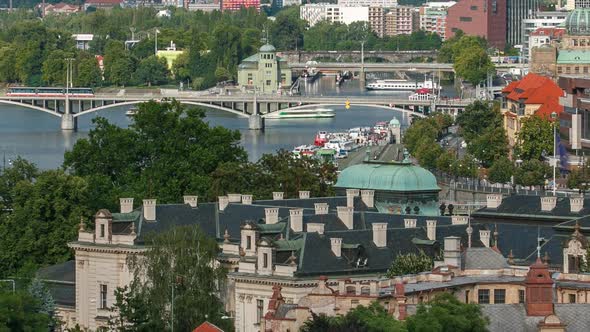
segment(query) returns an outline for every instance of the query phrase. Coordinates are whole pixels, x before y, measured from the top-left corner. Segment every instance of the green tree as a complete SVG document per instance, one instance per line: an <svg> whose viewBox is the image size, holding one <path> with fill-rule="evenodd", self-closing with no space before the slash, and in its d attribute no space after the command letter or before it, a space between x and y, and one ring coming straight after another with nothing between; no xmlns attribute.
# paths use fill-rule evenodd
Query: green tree
<svg viewBox="0 0 590 332"><path fill-rule="evenodd" d="M398 254L392 263L386 275L391 278L392 277L410 274L415 274L432 270L434 262L433 258L429 256L422 251L416 253Z"/></svg>
<svg viewBox="0 0 590 332"><path fill-rule="evenodd" d="M211 184L211 173L220 165L227 162L246 162L246 153L239 145L240 133L220 127L211 127L203 120L205 112L195 109L186 109L176 102L150 102L139 105L139 111L134 117L134 123L128 128L120 128L103 119L95 120L96 128L90 131L88 138L78 140L71 151L65 153L64 167L74 174L87 178L90 183L101 184L92 189L93 202L100 199L104 207L111 207L122 194L131 197L150 197L157 198L159 202L175 202L186 193L194 193L206 198Z"/></svg>
<svg viewBox="0 0 590 332"><path fill-rule="evenodd" d="M153 84L158 84L166 82L168 73L167 65L166 60L162 58L157 58L154 54L140 61L135 73L136 79L140 82L144 83L150 86Z"/></svg>
<svg viewBox="0 0 590 332"><path fill-rule="evenodd" d="M110 40L106 43L104 59L105 75L106 80L113 84L123 86L130 83L132 75L135 70L135 61L125 49L123 43L115 40Z"/></svg>
<svg viewBox="0 0 590 332"><path fill-rule="evenodd" d="M438 158L443 154L443 150L440 145L436 142L429 142L425 140L422 140L416 151L414 155L417 159L420 165L425 168L430 169L436 168Z"/></svg>
<svg viewBox="0 0 590 332"><path fill-rule="evenodd" d="M373 302L368 306L358 306L351 310L344 316L341 315L333 317L329 317L323 314L317 315L312 313L312 319L306 322L300 329L301 332L327 332L350 331L390 332L405 332L406 330L404 323L397 320L390 315L384 307L377 302Z"/></svg>
<svg viewBox="0 0 590 332"><path fill-rule="evenodd" d="M0 273L4 275L14 274L28 264L41 266L66 261L72 257L72 253L66 244L76 238L80 218L86 218L91 215L88 205L88 186L86 181L79 177L67 174L60 170L50 170L41 173L30 181L23 180L18 182L10 192L13 209L12 213L6 215L0 225L0 242L5 250L0 251Z"/></svg>
<svg viewBox="0 0 590 332"><path fill-rule="evenodd" d="M55 50L50 53L43 63L42 70L42 77L44 82L51 85L54 84L60 84L65 85L66 73L66 63L65 59L70 56L70 55L61 50Z"/></svg>
<svg viewBox="0 0 590 332"><path fill-rule="evenodd" d="M0 201L0 211L13 210L14 193L13 191L15 187L20 181L31 182L39 175L39 171L35 165L20 157L18 157L13 161L11 166L4 169L0 174L0 197L2 198Z"/></svg>
<svg viewBox="0 0 590 332"><path fill-rule="evenodd" d="M508 183L511 179L514 174L514 164L507 157L503 156L493 162L493 163L489 169L489 174L488 178L490 182L497 183Z"/></svg>
<svg viewBox="0 0 590 332"><path fill-rule="evenodd" d="M551 173L551 168L545 163L536 159L530 160L525 160L520 166L516 168L514 176L515 182L517 184L525 186L541 186L545 184L545 180L548 179Z"/></svg>
<svg viewBox="0 0 590 332"><path fill-rule="evenodd" d="M100 85L102 82L102 76L97 59L93 56L87 53L80 56L77 65L77 73L74 78L75 86L90 87L94 87Z"/></svg>
<svg viewBox="0 0 590 332"><path fill-rule="evenodd" d="M18 81L18 76L15 68L15 64L17 56L16 52L17 52L15 48L11 46L7 46L0 48L0 82L10 83Z"/></svg>
<svg viewBox="0 0 590 332"><path fill-rule="evenodd" d="M473 84L476 85L486 79L487 75L494 72L495 68L488 55L485 48L473 46L464 49L455 57L453 67L457 75L467 80Z"/></svg>
<svg viewBox="0 0 590 332"><path fill-rule="evenodd" d="M111 329L118 331L144 331L167 330L171 321L177 331L189 331L203 322L208 321L226 330L231 330L231 322L222 318L225 314L223 304L219 298L220 288L226 277L226 272L220 265L215 264L219 249L217 243L195 226L174 227L168 232L148 237L146 241L147 251L140 256L131 256L128 263L134 277L130 284L129 291L119 289L110 324ZM174 304L174 316L171 315L172 300ZM137 312L142 312L142 317L138 317Z"/></svg>
<svg viewBox="0 0 590 332"><path fill-rule="evenodd" d="M35 331L47 331L51 321L50 317L47 314L40 312L40 302L25 292L10 293L0 291L0 331L20 332Z"/></svg>
<svg viewBox="0 0 590 332"><path fill-rule="evenodd" d="M416 314L408 317L406 321L406 325L409 332L442 332L446 331L467 332L483 332L488 331L487 327L489 320L482 314L481 309L477 304L465 304L456 299L451 293L444 293L437 296L426 305L423 304L419 305Z"/></svg>
<svg viewBox="0 0 590 332"><path fill-rule="evenodd" d="M549 156L553 154L553 145L554 141L553 132L553 125L549 120L536 116L531 116L522 120L522 124L520 129L517 134L517 140L516 155L520 156L521 159L526 160L535 159L540 160L543 155Z"/></svg>
<svg viewBox="0 0 590 332"><path fill-rule="evenodd" d="M270 28L270 38L273 45L280 50L293 50L297 48L303 48L303 36L306 25L306 21L300 19L299 9L296 5L280 11L276 16L276 20L272 24Z"/></svg>

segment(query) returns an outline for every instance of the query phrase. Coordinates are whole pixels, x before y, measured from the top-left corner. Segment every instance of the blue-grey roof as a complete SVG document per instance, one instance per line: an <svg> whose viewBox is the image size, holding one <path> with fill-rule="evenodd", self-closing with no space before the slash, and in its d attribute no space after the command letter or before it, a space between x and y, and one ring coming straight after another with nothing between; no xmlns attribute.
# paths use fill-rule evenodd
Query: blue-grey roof
<svg viewBox="0 0 590 332"><path fill-rule="evenodd" d="M275 52L276 50L276 49L273 45L269 44L266 44L262 46L261 47L259 50L261 52Z"/></svg>
<svg viewBox="0 0 590 332"><path fill-rule="evenodd" d="M465 270L471 269L501 269L509 267L505 257L491 248L485 247L479 248L475 248L467 248L462 254L462 265Z"/></svg>

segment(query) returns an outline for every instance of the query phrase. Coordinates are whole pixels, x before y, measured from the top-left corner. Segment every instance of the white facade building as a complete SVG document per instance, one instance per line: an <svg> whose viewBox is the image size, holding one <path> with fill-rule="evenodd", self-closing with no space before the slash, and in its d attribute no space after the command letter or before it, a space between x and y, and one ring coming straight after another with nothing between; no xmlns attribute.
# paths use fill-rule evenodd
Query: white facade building
<svg viewBox="0 0 590 332"><path fill-rule="evenodd" d="M531 33L539 28L546 28L557 27L564 23L566 18L569 13L564 11L548 11L546 12L537 12L534 18L526 19L522 20L523 37L522 50L522 56L526 57L527 63L530 59L530 55L529 38Z"/></svg>
<svg viewBox="0 0 590 332"><path fill-rule="evenodd" d="M348 7L339 5L323 3L317 4L307 4L300 7L300 18L307 21L311 27L323 20L325 20L331 23L341 23L348 24L359 21L369 21L369 7Z"/></svg>
<svg viewBox="0 0 590 332"><path fill-rule="evenodd" d="M450 1L446 2L429 2L420 7L420 29L429 32L433 32L438 34L441 38L445 39L446 22L447 14L447 9L457 3L454 1Z"/></svg>
<svg viewBox="0 0 590 332"><path fill-rule="evenodd" d="M567 0L566 4L565 5L565 9L569 11L580 8L590 8L590 0Z"/></svg>
<svg viewBox="0 0 590 332"><path fill-rule="evenodd" d="M338 0L338 5L342 6L353 7L363 7L367 6L389 8L396 7L398 2L395 0Z"/></svg>

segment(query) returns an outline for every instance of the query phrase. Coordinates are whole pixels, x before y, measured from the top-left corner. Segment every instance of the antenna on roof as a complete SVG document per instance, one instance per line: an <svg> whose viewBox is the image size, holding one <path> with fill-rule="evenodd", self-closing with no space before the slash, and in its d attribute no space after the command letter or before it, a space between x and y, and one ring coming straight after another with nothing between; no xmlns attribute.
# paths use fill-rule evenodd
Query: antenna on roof
<svg viewBox="0 0 590 332"><path fill-rule="evenodd" d="M466 232L467 230L468 238L468 248L471 248L472 244L472 235L473 229L471 225L471 219L470 215L471 211L468 205L468 226Z"/></svg>
<svg viewBox="0 0 590 332"><path fill-rule="evenodd" d="M540 236L540 226L538 226L537 229L537 256L539 260L541 256L540 252L541 248L541 240L542 240Z"/></svg>

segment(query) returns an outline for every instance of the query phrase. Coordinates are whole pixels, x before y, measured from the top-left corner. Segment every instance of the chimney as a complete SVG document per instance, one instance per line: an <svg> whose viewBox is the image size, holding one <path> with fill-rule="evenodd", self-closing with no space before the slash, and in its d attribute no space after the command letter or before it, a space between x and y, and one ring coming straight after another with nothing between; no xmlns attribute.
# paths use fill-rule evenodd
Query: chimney
<svg viewBox="0 0 590 332"><path fill-rule="evenodd" d="M570 197L570 209L572 213L576 213L582 210L584 206L584 197Z"/></svg>
<svg viewBox="0 0 590 332"><path fill-rule="evenodd" d="M133 204L134 198L120 198L120 213L129 213L133 211Z"/></svg>
<svg viewBox="0 0 590 332"><path fill-rule="evenodd" d="M554 209L556 205L557 197L553 196L548 196L546 197L541 197L541 210L546 212L550 211Z"/></svg>
<svg viewBox="0 0 590 332"><path fill-rule="evenodd" d="M404 219L404 227L407 228L416 228L417 223L417 219Z"/></svg>
<svg viewBox="0 0 590 332"><path fill-rule="evenodd" d="M337 257L341 257L342 238L331 238L331 249L335 256Z"/></svg>
<svg viewBox="0 0 590 332"><path fill-rule="evenodd" d="M480 240L484 245L486 247L490 247L490 239L491 231L489 230L479 230Z"/></svg>
<svg viewBox="0 0 590 332"><path fill-rule="evenodd" d="M466 216L454 215L451 217L452 225L463 225L468 224L468 218L470 217Z"/></svg>
<svg viewBox="0 0 590 332"><path fill-rule="evenodd" d="M314 203L315 210L315 214L318 215L323 215L328 214L329 208L328 204L326 203Z"/></svg>
<svg viewBox="0 0 590 332"><path fill-rule="evenodd" d="M284 192L273 192L273 200L283 200L284 196Z"/></svg>
<svg viewBox="0 0 590 332"><path fill-rule="evenodd" d="M362 202L369 208L374 208L374 190L361 190L361 192L360 193Z"/></svg>
<svg viewBox="0 0 590 332"><path fill-rule="evenodd" d="M324 233L324 229L325 225L321 223L308 223L307 226L307 232L309 233L316 232L321 235L325 234Z"/></svg>
<svg viewBox="0 0 590 332"><path fill-rule="evenodd" d="M244 194L243 196L242 194L241 200L243 205L252 205L253 195L249 194Z"/></svg>
<svg viewBox="0 0 590 332"><path fill-rule="evenodd" d="M155 221L156 219L156 199L144 199L143 202L143 216L146 221Z"/></svg>
<svg viewBox="0 0 590 332"><path fill-rule="evenodd" d="M197 207L198 203L198 196L190 195L185 195L184 197L183 195L184 204L188 204L189 206L193 208Z"/></svg>
<svg viewBox="0 0 590 332"><path fill-rule="evenodd" d="M381 248L386 247L387 241L387 223L374 223L372 224L373 236L373 241L377 247Z"/></svg>
<svg viewBox="0 0 590 332"><path fill-rule="evenodd" d="M309 199L310 197L310 191L299 191L299 198L302 199Z"/></svg>
<svg viewBox="0 0 590 332"><path fill-rule="evenodd" d="M352 207L348 207L338 206L337 209L337 213L338 217L344 224L348 229L353 229L354 217L354 208Z"/></svg>
<svg viewBox="0 0 590 332"><path fill-rule="evenodd" d="M265 220L266 224L276 224L278 221L278 216L279 208L265 208Z"/></svg>
<svg viewBox="0 0 590 332"><path fill-rule="evenodd" d="M289 210L290 214L290 223L291 229L295 232L302 232L303 230L303 210L302 208L298 208L296 209L291 209Z"/></svg>
<svg viewBox="0 0 590 332"><path fill-rule="evenodd" d="M242 195L240 194L229 194L227 195L228 199L228 202L233 203L240 203Z"/></svg>
<svg viewBox="0 0 590 332"><path fill-rule="evenodd" d="M461 241L460 237L453 236L449 236L444 238L444 264L456 267L461 268L461 254L460 241Z"/></svg>
<svg viewBox="0 0 590 332"><path fill-rule="evenodd" d="M437 220L426 220L427 228L427 236L429 240L435 241L436 239L436 230Z"/></svg>
<svg viewBox="0 0 590 332"><path fill-rule="evenodd" d="M359 196L359 190L357 189L346 189L347 205L347 207L354 207L354 200L356 196Z"/></svg>
<svg viewBox="0 0 590 332"><path fill-rule="evenodd" d="M229 204L229 200L228 196L220 196L218 197L219 209L220 211L224 211L225 209Z"/></svg>
<svg viewBox="0 0 590 332"><path fill-rule="evenodd" d="M486 204L487 208L498 208L502 201L502 195L500 194L487 194L486 197Z"/></svg>

